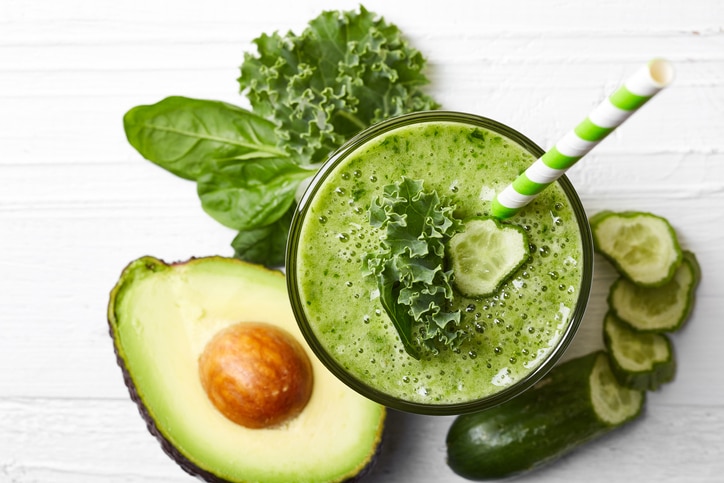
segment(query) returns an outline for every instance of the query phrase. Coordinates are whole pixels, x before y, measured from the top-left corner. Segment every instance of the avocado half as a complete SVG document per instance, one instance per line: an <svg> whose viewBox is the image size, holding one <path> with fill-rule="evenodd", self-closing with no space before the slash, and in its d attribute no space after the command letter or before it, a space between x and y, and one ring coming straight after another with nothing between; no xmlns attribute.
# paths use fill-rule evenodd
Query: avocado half
<svg viewBox="0 0 724 483"><path fill-rule="evenodd" d="M169 264L152 257L143 257L128 264L110 295L108 319L118 361L131 397L137 404L150 432L158 438L164 451L187 472L209 482L332 482L354 480L364 475L373 463L380 446L385 416L385 408L357 394L334 377L312 354L296 324L287 295L284 275L280 272L234 259L218 257L198 258L186 262ZM314 375L311 398L299 415L278 428L250 429L234 423L221 414L210 401L200 382L198 360L208 341L222 329L241 322L258 322L276 325L294 336L308 354Z"/></svg>

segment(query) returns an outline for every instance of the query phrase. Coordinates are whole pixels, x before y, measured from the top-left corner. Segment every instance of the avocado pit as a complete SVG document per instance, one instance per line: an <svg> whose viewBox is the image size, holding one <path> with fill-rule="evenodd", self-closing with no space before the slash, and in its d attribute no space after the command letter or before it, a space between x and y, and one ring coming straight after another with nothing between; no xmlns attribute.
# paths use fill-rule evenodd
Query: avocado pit
<svg viewBox="0 0 724 483"><path fill-rule="evenodd" d="M207 344L199 359L199 373L202 385L212 404L228 419L247 428L260 429L278 426L296 417L304 408L311 397L313 378L311 363L305 351L292 335L280 328L270 324L249 322L232 325L217 333Z"/></svg>

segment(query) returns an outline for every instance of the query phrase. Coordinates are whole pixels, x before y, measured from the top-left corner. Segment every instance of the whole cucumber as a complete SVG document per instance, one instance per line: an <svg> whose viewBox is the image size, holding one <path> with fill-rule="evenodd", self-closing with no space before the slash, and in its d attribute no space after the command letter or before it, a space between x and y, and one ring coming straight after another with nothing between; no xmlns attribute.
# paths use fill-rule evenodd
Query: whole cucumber
<svg viewBox="0 0 724 483"><path fill-rule="evenodd" d="M558 458L586 442L638 417L641 413L645 398L645 392L624 388L617 383L611 371L607 353L599 351L557 365L535 386L521 395L492 409L457 417L447 433L447 463L455 473L470 480L483 480L505 478L533 469Z"/></svg>

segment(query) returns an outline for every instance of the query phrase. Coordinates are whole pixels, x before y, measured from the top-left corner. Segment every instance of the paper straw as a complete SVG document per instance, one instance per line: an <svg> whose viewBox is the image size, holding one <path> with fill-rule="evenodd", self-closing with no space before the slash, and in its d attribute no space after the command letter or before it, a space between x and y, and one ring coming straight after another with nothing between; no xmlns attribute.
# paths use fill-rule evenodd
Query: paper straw
<svg viewBox="0 0 724 483"><path fill-rule="evenodd" d="M492 215L499 218L510 218L521 208L533 200L540 192L557 179L642 106L657 93L671 83L673 76L673 67L668 61L661 59L653 59L639 70L589 114L587 118L569 132L547 152L540 157L512 183L496 196L492 204Z"/></svg>

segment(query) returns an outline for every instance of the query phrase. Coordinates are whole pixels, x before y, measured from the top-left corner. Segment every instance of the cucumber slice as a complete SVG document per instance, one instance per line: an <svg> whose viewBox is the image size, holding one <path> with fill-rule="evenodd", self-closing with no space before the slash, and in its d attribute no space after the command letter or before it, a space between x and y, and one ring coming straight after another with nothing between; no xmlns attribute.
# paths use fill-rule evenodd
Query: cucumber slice
<svg viewBox="0 0 724 483"><path fill-rule="evenodd" d="M701 276L698 263L693 253L684 250L682 262L676 271L672 280L659 287L642 287L634 284L627 279L622 277L614 282L609 292L608 299L609 307L619 319L637 331L648 332L675 331L681 328L689 316L693 307L696 287Z"/></svg>
<svg viewBox="0 0 724 483"><path fill-rule="evenodd" d="M454 284L461 293L472 297L489 295L493 293L519 268L526 262L529 256L528 234L519 226L500 223L496 218L476 218L464 221L464 231L457 233L450 239L448 247L454 278Z"/></svg>
<svg viewBox="0 0 724 483"><path fill-rule="evenodd" d="M694 253L688 250L682 250L682 259L688 263L693 272L695 281L694 285L694 289L698 286L701 280L702 276L702 272L701 267Z"/></svg>
<svg viewBox="0 0 724 483"><path fill-rule="evenodd" d="M590 218L595 249L612 263L621 274L637 285L646 286L661 286L671 280L682 259L682 252L675 232L667 220L651 213L631 211L619 212L603 211Z"/></svg>
<svg viewBox="0 0 724 483"><path fill-rule="evenodd" d="M521 395L489 410L457 417L447 433L447 463L454 472L467 479L480 480L507 478L549 463L574 450L587 442L635 419L641 414L645 399L645 392L630 389L620 385L611 370L608 355L602 350L570 360L555 367L536 385Z"/></svg>
<svg viewBox="0 0 724 483"><path fill-rule="evenodd" d="M642 333L631 330L609 311L604 320L604 343L611 357L611 367L620 384L638 390L656 390L663 384L673 380L676 372L676 366L672 345L667 336L659 333Z"/></svg>

